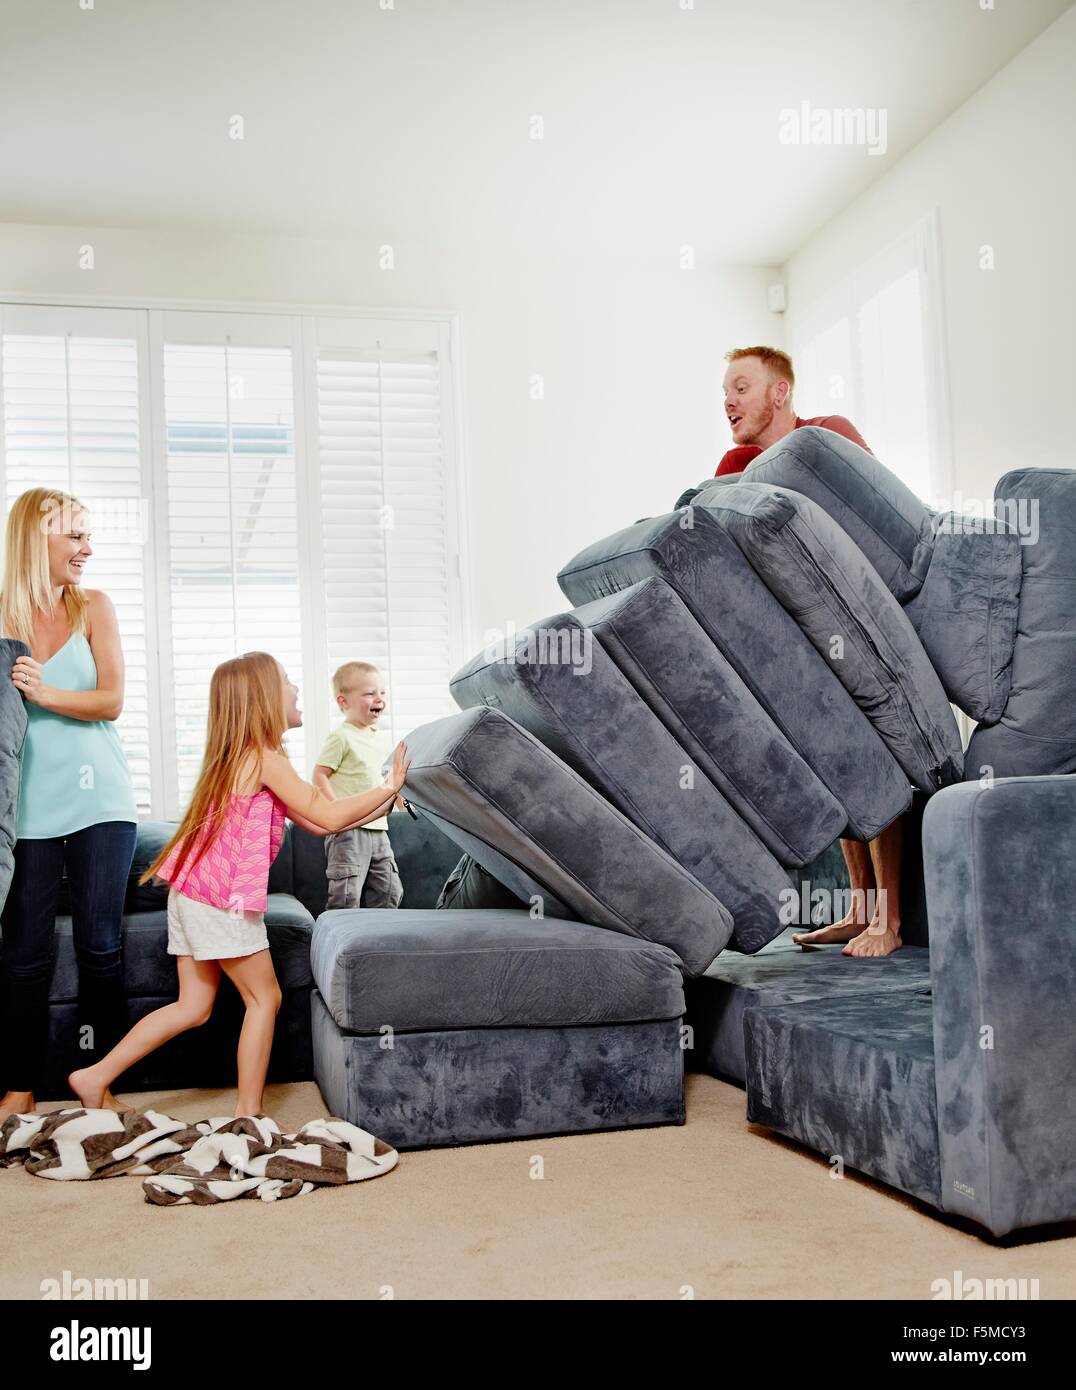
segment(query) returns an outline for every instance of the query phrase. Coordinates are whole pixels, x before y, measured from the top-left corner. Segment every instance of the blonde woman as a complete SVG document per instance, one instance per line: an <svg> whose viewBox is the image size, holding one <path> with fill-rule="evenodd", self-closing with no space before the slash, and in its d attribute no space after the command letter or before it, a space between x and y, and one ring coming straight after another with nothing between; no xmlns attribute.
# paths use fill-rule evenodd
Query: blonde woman
<svg viewBox="0 0 1076 1390"><path fill-rule="evenodd" d="M123 1031L126 1019L121 954L121 924L125 892L136 840L137 814L129 771L115 724L124 704L124 661L114 606L105 593L82 588L84 568L91 555L88 512L77 499L59 490L39 488L24 492L12 506L7 523L0 614L3 635L26 642L31 654L15 660L11 678L27 704L28 724L22 755L13 878L3 913L3 975L0 987L0 1118L34 1109L48 1038L48 993L53 960L58 889L66 867L79 978L78 1032L90 1058L103 1055ZM106 1091L99 1103L111 1109L125 1109Z"/></svg>
<svg viewBox="0 0 1076 1390"><path fill-rule="evenodd" d="M408 765L404 743L395 748L389 778L373 789L333 801L298 776L282 747L286 730L301 725L296 688L276 658L254 651L218 665L210 682L206 752L191 802L175 834L142 876L141 883L155 875L171 884L168 900L168 952L177 957L179 999L143 1017L104 1060L70 1074L71 1089L86 1107L98 1107L117 1075L178 1034L208 1021L223 972L241 993L246 1010L238 1044L238 1091L235 1116L260 1115L280 993L270 954L264 919L269 871L283 838L285 816L318 836L349 829L385 814L403 788Z"/></svg>

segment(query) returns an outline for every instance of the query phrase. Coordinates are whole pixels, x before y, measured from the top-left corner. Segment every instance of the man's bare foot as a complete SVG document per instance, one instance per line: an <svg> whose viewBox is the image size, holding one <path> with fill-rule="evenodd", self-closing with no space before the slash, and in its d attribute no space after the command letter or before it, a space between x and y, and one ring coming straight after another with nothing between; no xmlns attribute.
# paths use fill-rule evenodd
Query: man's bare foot
<svg viewBox="0 0 1076 1390"><path fill-rule="evenodd" d="M864 930L863 921L855 921L855 913L850 913L838 922L807 932L794 933L792 939L794 943L803 946L823 945L850 941Z"/></svg>
<svg viewBox="0 0 1076 1390"><path fill-rule="evenodd" d="M869 927L845 946L842 954L858 958L873 957L883 957L893 953L901 947L902 941L899 932L899 926L887 925L883 928L878 921L874 920Z"/></svg>
<svg viewBox="0 0 1076 1390"><path fill-rule="evenodd" d="M8 1091L0 1101L0 1125L11 1115L33 1112L35 1107L33 1092L21 1093Z"/></svg>
<svg viewBox="0 0 1076 1390"><path fill-rule="evenodd" d="M85 1109L104 1109L104 1099L107 1093L107 1087L99 1080L92 1067L74 1071L69 1074L68 1081L74 1095Z"/></svg>

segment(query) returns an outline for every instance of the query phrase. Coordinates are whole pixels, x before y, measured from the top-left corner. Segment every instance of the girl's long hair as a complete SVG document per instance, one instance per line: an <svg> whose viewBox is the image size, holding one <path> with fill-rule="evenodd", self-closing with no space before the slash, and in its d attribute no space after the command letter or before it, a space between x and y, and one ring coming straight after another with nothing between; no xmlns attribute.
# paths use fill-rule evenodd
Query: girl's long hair
<svg viewBox="0 0 1076 1390"><path fill-rule="evenodd" d="M265 750L284 753L282 738L286 723L280 666L274 657L264 652L250 652L224 662L214 670L210 683L206 746L201 770L189 805L174 835L139 879L140 884L149 880L176 846L182 847L176 870L184 866L202 828L207 831L191 863L192 869L220 834L231 795L235 792L241 774L253 753L258 768Z"/></svg>
<svg viewBox="0 0 1076 1390"><path fill-rule="evenodd" d="M78 499L58 489L40 487L24 491L13 503L7 519L4 552L2 591L0 595L0 621L4 634L32 645L35 609L51 615L54 609L53 587L49 565L48 533L54 521L58 521L64 530L70 529L74 516L87 510ZM63 601L71 630L85 636L87 600L79 586L64 584Z"/></svg>

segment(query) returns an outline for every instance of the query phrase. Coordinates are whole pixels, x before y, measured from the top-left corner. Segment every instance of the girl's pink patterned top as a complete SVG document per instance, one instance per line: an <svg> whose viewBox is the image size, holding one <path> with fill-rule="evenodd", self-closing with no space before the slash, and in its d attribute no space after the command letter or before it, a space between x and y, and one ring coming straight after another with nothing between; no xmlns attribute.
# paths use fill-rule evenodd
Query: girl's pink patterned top
<svg viewBox="0 0 1076 1390"><path fill-rule="evenodd" d="M180 846L174 847L156 874L185 896L226 910L239 911L266 911L269 871L283 840L286 808L277 796L266 787L257 792L246 796L231 795L221 833L195 864L194 857L207 834L206 826L199 833L187 862L177 873L176 864L180 857Z"/></svg>

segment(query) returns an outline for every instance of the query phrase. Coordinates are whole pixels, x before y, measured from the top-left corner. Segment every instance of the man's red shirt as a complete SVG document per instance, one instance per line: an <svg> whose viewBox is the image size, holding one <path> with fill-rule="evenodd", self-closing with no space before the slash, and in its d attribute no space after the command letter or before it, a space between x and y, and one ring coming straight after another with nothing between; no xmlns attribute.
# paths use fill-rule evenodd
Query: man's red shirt
<svg viewBox="0 0 1076 1390"><path fill-rule="evenodd" d="M856 428L847 418L837 415L832 415L807 419L796 417L793 429L805 426L817 426L832 430L855 443L869 452L869 447ZM742 472L752 460L764 452L761 446L754 445L735 446L726 452L719 463L714 476L720 476Z"/></svg>

